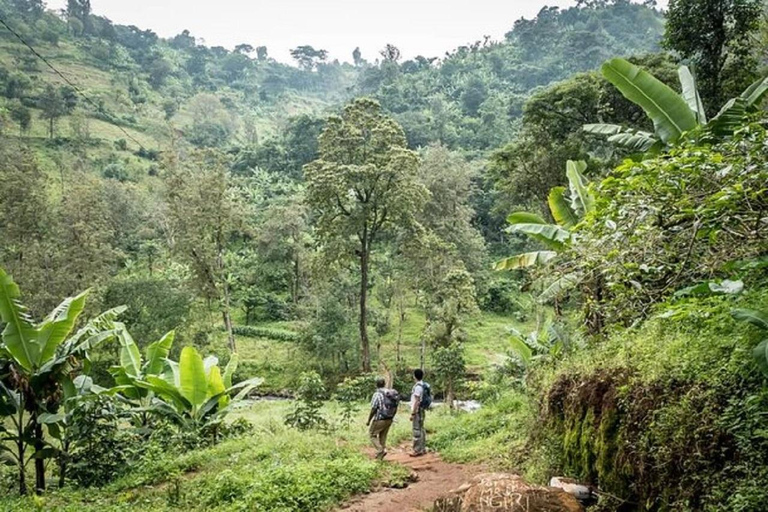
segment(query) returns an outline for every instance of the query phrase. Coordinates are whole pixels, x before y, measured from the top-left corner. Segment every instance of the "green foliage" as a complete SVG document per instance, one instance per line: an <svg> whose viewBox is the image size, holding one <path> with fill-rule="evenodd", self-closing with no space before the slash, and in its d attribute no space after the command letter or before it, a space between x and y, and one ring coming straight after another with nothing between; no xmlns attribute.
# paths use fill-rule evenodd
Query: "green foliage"
<svg viewBox="0 0 768 512"><path fill-rule="evenodd" d="M413 222L413 216L425 199L426 191L417 181L418 155L406 148L405 136L401 127L383 113L380 105L371 99L361 98L346 106L341 115L329 118L319 140L319 159L305 166L308 202L318 212L317 231L325 251L335 259L343 260L348 255L355 254L359 257L360 280L360 340L363 371L371 371L370 350L367 329L367 301L371 255L375 245L382 237L398 228L407 229Z"/></svg>
<svg viewBox="0 0 768 512"><path fill-rule="evenodd" d="M768 178L763 169L766 130L761 120L744 127L730 140L708 147L687 143L665 155L640 162L627 162L620 166L596 187L597 205L595 213L579 230L579 242L570 246L572 251L566 258L568 272L578 271L587 276L600 275L604 282L596 285L603 298L588 306L613 322L630 322L649 314L649 308L672 292L710 280L716 275L734 279L728 268L738 261L748 261L760 255L764 228L759 220L765 211L764 184Z"/></svg>
<svg viewBox="0 0 768 512"><path fill-rule="evenodd" d="M301 375L294 406L292 410L285 418L285 423L294 428L301 430L310 430L324 427L327 423L320 410L326 398L326 390L320 375L315 372L306 372Z"/></svg>
<svg viewBox="0 0 768 512"><path fill-rule="evenodd" d="M374 379L372 375L363 375L353 378L349 377L345 378L343 382L338 385L334 394L334 400L339 404L341 420L348 430L357 413L362 407L369 391L373 389Z"/></svg>
<svg viewBox="0 0 768 512"><path fill-rule="evenodd" d="M127 309L122 318L124 323L131 326L131 331L139 341L139 347L143 348L142 340L158 339L164 334L179 327L190 319L192 296L177 280L156 276L146 276L111 280L105 290L103 300L106 307L113 307L120 305L126 305Z"/></svg>
<svg viewBox="0 0 768 512"><path fill-rule="evenodd" d="M46 440L41 421L45 415L57 413L65 395L71 395L75 386L75 377L89 367L88 351L116 335L114 319L123 309L111 310L91 320L78 330L74 331L78 318L84 310L87 292L66 299L39 323L35 323L20 300L20 288L4 270L0 267L0 318L4 324L0 346L0 366L3 370L0 386L0 413L12 423L14 429L9 432L3 424L2 430L14 444L14 450L5 444L0 446L16 463L19 470L19 494L26 494L24 474L27 461L25 454L29 444L34 449L36 488L41 493L46 487L44 459L51 455L51 450L45 450Z"/></svg>
<svg viewBox="0 0 768 512"><path fill-rule="evenodd" d="M724 99L740 90L755 78L759 50L754 45L754 36L758 29L764 6L760 0L671 0L667 14L668 20L665 29L664 46L681 54L683 58L691 60L695 65L701 86L705 104L710 107L721 103Z"/></svg>
<svg viewBox="0 0 768 512"><path fill-rule="evenodd" d="M545 245L548 250L516 255L495 263L495 270L512 270L546 264L557 256L557 253L566 249L572 240L571 230L578 222L595 209L595 199L582 173L586 168L586 162L576 162L568 160L565 172L569 182L569 200L566 200L564 187L557 187L550 192L548 201L552 216L558 224L549 224L539 216L526 212L516 212L509 215L506 221L510 224L509 233L522 233Z"/></svg>
<svg viewBox="0 0 768 512"><path fill-rule="evenodd" d="M625 97L642 108L654 124L655 135L633 129L625 130L622 126L605 124L588 124L583 127L589 133L607 136L609 141L628 147L635 151L656 153L663 145L674 145L697 128L703 127L717 137L731 136L744 123L750 113L758 111L762 100L768 92L768 78L762 78L753 83L737 97L729 100L712 120L708 123L696 85L695 80L687 67L683 65L678 71L683 91L681 95L641 68L623 59L617 58L603 64L602 73Z"/></svg>
<svg viewBox="0 0 768 512"><path fill-rule="evenodd" d="M761 311L746 309L734 309L731 313L736 320L749 323L755 326L764 334L768 331L768 314ZM760 341L754 348L752 352L755 360L763 373L768 375L768 338Z"/></svg>
<svg viewBox="0 0 768 512"><path fill-rule="evenodd" d="M233 326L233 333L240 336L266 338L279 341L290 342L294 342L299 340L300 336L298 333L284 330L265 327L249 326Z"/></svg>
<svg viewBox="0 0 768 512"><path fill-rule="evenodd" d="M154 394L146 411L176 424L180 429L195 432L206 429L211 430L215 442L217 434L217 427L229 411L229 407L245 397L263 381L259 378L254 378L232 385L232 377L237 365L237 355L233 354L223 374L218 365L218 359L213 356L203 359L194 347L183 347L178 363L161 356L171 349L167 337L148 347L148 362L142 372L141 359L137 348L123 334L121 358L122 371L117 379L118 386L117 390L123 392L120 381L127 380L129 387L125 391L128 397L136 393L135 388L142 388ZM235 392L239 393L233 397L229 396Z"/></svg>
<svg viewBox="0 0 768 512"><path fill-rule="evenodd" d="M73 410L71 420L72 430L67 440L69 448L66 458L66 476L79 485L87 487L96 486L100 487L117 478L128 469L127 464L132 455L134 444L138 442L137 437L128 430L119 428L119 407L114 398L104 395L98 395L92 399L83 400Z"/></svg>

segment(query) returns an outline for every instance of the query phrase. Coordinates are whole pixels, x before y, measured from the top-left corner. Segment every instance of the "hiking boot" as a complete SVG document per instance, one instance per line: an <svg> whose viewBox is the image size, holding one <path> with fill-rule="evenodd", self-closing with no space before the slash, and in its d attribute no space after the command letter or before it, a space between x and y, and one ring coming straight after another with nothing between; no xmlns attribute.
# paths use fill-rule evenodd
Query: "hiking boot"
<svg viewBox="0 0 768 512"><path fill-rule="evenodd" d="M408 455L410 457L420 457L426 455L427 452L409 452Z"/></svg>
<svg viewBox="0 0 768 512"><path fill-rule="evenodd" d="M387 453L388 452L384 451L376 455L376 459L380 461L381 461L386 457Z"/></svg>

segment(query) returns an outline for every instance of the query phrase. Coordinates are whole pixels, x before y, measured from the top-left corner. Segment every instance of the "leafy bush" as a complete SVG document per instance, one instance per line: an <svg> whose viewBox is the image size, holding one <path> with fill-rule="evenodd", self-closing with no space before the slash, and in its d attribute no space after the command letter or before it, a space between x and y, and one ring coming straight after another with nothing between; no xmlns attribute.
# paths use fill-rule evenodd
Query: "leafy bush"
<svg viewBox="0 0 768 512"><path fill-rule="evenodd" d="M139 442L138 437L131 434L128 430L119 428L119 411L115 399L102 394L94 399L81 401L73 412L71 422L73 426L69 439L72 447L68 455L67 476L82 486L101 486L120 476L128 467L127 463L132 453L133 445Z"/></svg>
<svg viewBox="0 0 768 512"><path fill-rule="evenodd" d="M233 334L248 337L257 337L266 338L278 341L294 342L299 340L299 334L291 331L263 327L251 326L233 326Z"/></svg>
<svg viewBox="0 0 768 512"><path fill-rule="evenodd" d="M299 386L297 390L295 404L293 409L286 417L286 424L300 430L309 430L327 425L327 422L320 412L323 402L326 398L326 392L325 387L321 378L316 372L306 372L301 375Z"/></svg>
<svg viewBox="0 0 768 512"><path fill-rule="evenodd" d="M583 275L593 277L589 291L588 313L615 322L631 323L650 314L653 304L664 300L671 292L717 277L730 278L729 269L734 262L764 255L768 226L763 220L768 207L764 184L768 181L768 168L765 164L765 148L768 141L768 117L763 117L738 131L732 139L710 147L691 143L672 150L667 154L637 162L626 161L601 182L596 191L597 210L577 231L578 243L572 244L563 272L573 273L574 269Z"/></svg>

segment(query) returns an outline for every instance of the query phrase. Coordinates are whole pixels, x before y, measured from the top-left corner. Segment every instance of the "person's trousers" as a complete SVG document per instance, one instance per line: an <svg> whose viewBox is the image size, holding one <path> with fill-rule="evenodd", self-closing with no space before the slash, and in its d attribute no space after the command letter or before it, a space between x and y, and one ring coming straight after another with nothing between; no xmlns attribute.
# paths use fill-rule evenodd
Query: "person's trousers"
<svg viewBox="0 0 768 512"><path fill-rule="evenodd" d="M392 419L386 420L377 420L372 422L369 430L371 442L377 452L376 454L377 458L383 458L386 452L386 442L388 433L392 423Z"/></svg>
<svg viewBox="0 0 768 512"><path fill-rule="evenodd" d="M413 432L413 452L417 454L422 454L426 452L426 433L424 428L425 410L420 410L417 414L413 416L412 424Z"/></svg>

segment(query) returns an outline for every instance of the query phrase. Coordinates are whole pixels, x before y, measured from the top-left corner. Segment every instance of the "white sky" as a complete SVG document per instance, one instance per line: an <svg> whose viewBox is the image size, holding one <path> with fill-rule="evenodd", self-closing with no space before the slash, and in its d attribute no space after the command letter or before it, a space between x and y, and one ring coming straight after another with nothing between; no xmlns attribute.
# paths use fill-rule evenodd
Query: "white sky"
<svg viewBox="0 0 768 512"><path fill-rule="evenodd" d="M305 44L328 50L331 58L350 61L353 48L360 46L364 58L373 61L378 55L378 51L388 43L396 45L407 59L418 55L442 57L445 52L488 35L497 40L512 28L514 21L522 17L531 18L545 5L572 6L576 0L90 0L94 13L105 16L118 24L135 25L142 29L151 29L163 37L171 37L186 29L210 46L220 45L231 49L239 43L268 46L270 56L284 62L290 61L289 49ZM66 6L66 0L48 0L48 8L57 9ZM659 5L666 5L667 0L660 0Z"/></svg>

